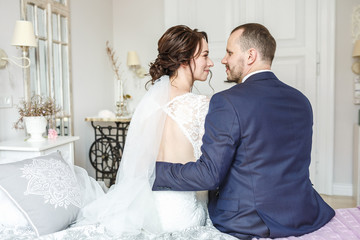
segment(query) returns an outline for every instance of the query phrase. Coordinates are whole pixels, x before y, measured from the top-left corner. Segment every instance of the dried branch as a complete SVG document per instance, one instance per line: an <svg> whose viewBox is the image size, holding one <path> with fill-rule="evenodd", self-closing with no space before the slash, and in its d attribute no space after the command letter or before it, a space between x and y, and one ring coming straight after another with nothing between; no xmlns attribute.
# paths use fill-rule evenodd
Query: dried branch
<svg viewBox="0 0 360 240"><path fill-rule="evenodd" d="M18 112L20 116L18 120L15 122L13 127L16 129L22 129L24 128L23 123L24 117L39 116L44 116L50 118L48 117L54 116L61 111L61 107L55 103L55 99L48 97L35 94L36 95L33 95L29 101L24 100L21 100L17 106Z"/></svg>
<svg viewBox="0 0 360 240"><path fill-rule="evenodd" d="M108 40L106 43L106 51L109 58L111 62L113 71L114 71L116 76L119 81L120 79L120 75L119 71L120 63L118 63L118 59L115 54L115 52L111 46L110 45Z"/></svg>

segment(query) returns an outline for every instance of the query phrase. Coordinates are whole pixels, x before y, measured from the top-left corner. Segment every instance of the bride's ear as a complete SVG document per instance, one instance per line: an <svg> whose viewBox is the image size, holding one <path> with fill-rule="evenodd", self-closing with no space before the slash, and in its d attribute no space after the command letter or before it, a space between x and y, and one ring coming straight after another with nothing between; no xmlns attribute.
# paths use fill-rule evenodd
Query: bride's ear
<svg viewBox="0 0 360 240"><path fill-rule="evenodd" d="M187 63L182 63L181 62L180 67L185 68L186 68L190 65Z"/></svg>

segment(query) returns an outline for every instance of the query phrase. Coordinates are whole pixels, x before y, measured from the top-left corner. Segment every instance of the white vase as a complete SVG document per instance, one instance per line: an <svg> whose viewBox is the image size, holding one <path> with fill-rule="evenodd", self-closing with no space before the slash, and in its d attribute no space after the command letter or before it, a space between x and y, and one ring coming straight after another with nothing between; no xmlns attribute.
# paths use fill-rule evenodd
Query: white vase
<svg viewBox="0 0 360 240"><path fill-rule="evenodd" d="M42 135L46 132L47 121L45 117L43 116L37 116L33 117L24 117L24 120L27 132L29 133L31 137L26 141L33 142L38 142L45 141L45 139Z"/></svg>

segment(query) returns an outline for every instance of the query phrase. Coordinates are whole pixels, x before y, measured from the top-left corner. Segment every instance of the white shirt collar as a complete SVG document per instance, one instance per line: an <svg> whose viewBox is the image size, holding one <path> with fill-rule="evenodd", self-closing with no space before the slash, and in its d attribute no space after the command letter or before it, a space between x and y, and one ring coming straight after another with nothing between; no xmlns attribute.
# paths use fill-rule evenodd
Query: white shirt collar
<svg viewBox="0 0 360 240"><path fill-rule="evenodd" d="M271 72L271 70L257 70L259 71L255 71L251 73L250 73L243 78L242 83L243 83L251 76L258 73L265 72Z"/></svg>

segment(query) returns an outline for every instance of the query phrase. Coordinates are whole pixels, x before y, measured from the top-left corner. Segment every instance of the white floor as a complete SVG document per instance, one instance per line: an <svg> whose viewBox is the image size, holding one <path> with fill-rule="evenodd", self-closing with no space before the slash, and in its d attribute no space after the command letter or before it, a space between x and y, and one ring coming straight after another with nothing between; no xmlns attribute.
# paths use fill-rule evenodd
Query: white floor
<svg viewBox="0 0 360 240"><path fill-rule="evenodd" d="M331 207L335 209L344 208L351 208L356 207L356 203L355 199L351 196L335 196L321 195L322 197Z"/></svg>

